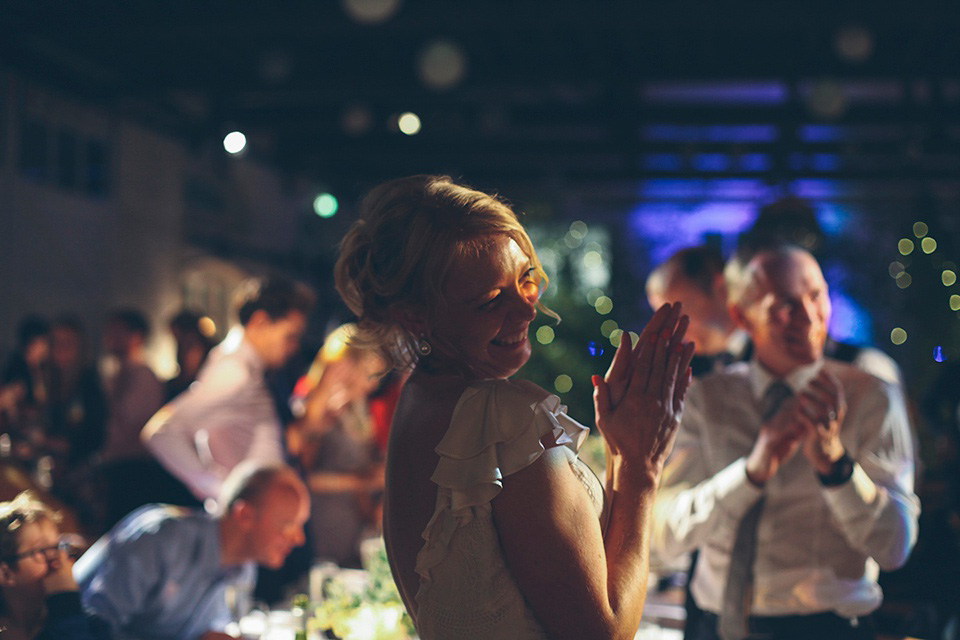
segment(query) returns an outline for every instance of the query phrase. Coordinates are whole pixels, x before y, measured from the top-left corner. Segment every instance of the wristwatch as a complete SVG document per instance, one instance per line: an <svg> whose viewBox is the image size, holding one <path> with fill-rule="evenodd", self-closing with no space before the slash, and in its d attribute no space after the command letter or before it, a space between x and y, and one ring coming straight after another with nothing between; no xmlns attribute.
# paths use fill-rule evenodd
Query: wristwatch
<svg viewBox="0 0 960 640"><path fill-rule="evenodd" d="M817 473L821 485L825 487L833 487L841 485L848 481L853 474L854 462L845 452L838 460L834 462L832 468L828 473L824 474Z"/></svg>

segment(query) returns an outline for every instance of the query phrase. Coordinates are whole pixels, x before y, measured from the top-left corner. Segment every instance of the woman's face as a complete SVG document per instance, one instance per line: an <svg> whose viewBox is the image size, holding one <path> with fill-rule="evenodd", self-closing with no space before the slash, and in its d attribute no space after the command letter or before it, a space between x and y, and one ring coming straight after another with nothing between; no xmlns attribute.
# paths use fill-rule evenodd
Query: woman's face
<svg viewBox="0 0 960 640"><path fill-rule="evenodd" d="M447 305L433 311L431 329L427 337L434 351L433 359L439 368L469 371L472 378L506 378L517 372L530 357L531 349L527 334L531 322L536 315L536 306L539 296L539 282L530 259L513 239L506 235L494 235L475 255L468 255L454 263L443 287Z"/></svg>

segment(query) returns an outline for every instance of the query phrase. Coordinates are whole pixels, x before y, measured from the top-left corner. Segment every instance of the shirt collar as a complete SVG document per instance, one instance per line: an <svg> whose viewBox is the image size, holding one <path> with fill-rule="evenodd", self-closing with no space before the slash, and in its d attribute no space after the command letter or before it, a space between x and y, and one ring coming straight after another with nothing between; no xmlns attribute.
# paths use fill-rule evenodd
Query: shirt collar
<svg viewBox="0 0 960 640"><path fill-rule="evenodd" d="M261 358L246 337L243 327L238 325L230 330L220 345L220 353L225 354L235 353L253 370L262 372L266 368Z"/></svg>
<svg viewBox="0 0 960 640"><path fill-rule="evenodd" d="M779 379L789 386L794 395L799 395L807 385L819 372L823 365L823 358L812 363L796 367L785 377L779 378L767 370L755 356L750 360L749 377L752 393L755 399L760 400L771 383Z"/></svg>

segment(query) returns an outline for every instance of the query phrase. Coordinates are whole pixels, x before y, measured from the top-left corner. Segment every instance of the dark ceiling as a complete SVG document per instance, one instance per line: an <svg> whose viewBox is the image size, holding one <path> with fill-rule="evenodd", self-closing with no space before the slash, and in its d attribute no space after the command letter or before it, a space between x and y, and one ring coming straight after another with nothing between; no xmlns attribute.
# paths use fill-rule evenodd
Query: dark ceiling
<svg viewBox="0 0 960 640"><path fill-rule="evenodd" d="M19 72L184 139L195 148L217 143L232 128L246 132L252 155L288 173L338 183L364 182L413 172L447 171L481 183L610 183L657 175L684 175L694 172L761 175L768 180L825 169L788 159L806 150L837 154L845 160L829 166L840 177L880 177L909 174L939 177L959 174L960 161L960 13L952 2L725 1L537 2L530 0L403 0L392 17L379 24L361 24L347 14L346 0L249 0L83 1L5 0L0 3L0 60ZM465 62L463 80L448 88L430 88L418 77L418 59L438 39L457 44ZM681 133L672 137L662 126L774 125L777 135L759 139ZM773 158L758 169L728 163L696 168L691 158L702 151L741 156L758 150ZM810 123L838 124L860 132L819 142L797 138L797 128ZM395 116L408 110L419 114L423 131L410 137L396 130ZM680 157L679 163L656 164L656 154ZM846 53L839 37L853 29ZM828 102L825 108L810 107L818 96ZM729 99L744 91L754 98Z"/></svg>

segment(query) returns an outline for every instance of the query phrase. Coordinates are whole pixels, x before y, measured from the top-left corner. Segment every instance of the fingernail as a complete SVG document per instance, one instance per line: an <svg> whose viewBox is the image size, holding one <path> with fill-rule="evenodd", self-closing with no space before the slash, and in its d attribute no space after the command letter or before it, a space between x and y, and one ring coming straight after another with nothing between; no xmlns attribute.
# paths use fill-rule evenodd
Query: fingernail
<svg viewBox="0 0 960 640"><path fill-rule="evenodd" d="M591 376L591 380L594 387L600 386L599 385L601 380L601 376L595 374Z"/></svg>

